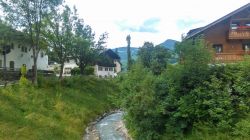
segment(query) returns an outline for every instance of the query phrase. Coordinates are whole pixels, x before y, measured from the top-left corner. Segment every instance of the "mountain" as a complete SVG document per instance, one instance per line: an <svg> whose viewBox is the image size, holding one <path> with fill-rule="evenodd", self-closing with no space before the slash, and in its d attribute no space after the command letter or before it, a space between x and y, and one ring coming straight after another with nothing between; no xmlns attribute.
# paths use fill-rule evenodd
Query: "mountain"
<svg viewBox="0 0 250 140"><path fill-rule="evenodd" d="M117 47L118 51L118 55L120 56L121 60L120 60L122 64L122 69L125 70L127 66L127 47ZM160 44L158 45L161 45L173 51L175 46L175 45L178 41L170 39L167 39L167 40ZM131 47L131 55L133 60L136 60L138 51L139 49L139 47ZM176 58L172 58L170 61L170 63L174 63L176 62ZM115 52L116 47L115 49L114 47L114 49L111 49Z"/></svg>
<svg viewBox="0 0 250 140"><path fill-rule="evenodd" d="M178 43L178 41L170 39L167 39L167 40L160 44L158 45L161 45L167 48L168 48L168 49L173 51L175 48L176 43Z"/></svg>

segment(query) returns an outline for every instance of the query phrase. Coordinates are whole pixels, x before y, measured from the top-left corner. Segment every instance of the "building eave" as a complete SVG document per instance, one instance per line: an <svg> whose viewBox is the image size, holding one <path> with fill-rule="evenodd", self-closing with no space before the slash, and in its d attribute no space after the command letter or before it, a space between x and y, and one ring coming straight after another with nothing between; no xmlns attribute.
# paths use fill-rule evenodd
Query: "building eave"
<svg viewBox="0 0 250 140"><path fill-rule="evenodd" d="M200 34L201 34L206 30L223 21L242 11L248 8L249 6L250 8L250 3L249 3L245 5L232 12L213 22L202 28L198 31L186 37L185 39L189 39L194 37Z"/></svg>

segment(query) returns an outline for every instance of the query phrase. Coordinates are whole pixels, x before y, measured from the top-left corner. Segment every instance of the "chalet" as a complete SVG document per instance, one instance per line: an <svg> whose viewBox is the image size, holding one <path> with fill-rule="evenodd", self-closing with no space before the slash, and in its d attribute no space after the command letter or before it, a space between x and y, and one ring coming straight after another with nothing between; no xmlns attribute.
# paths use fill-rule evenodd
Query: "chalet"
<svg viewBox="0 0 250 140"><path fill-rule="evenodd" d="M215 60L217 60L221 62L231 62L243 60L243 56L247 54L250 54L250 2L242 7L209 24L203 27L195 29L190 30L185 38L186 39L191 39L195 40L198 37L202 35L204 37L205 41L209 43L214 48L215 52Z"/></svg>
<svg viewBox="0 0 250 140"><path fill-rule="evenodd" d="M100 54L102 59L102 60L97 61L96 65L95 66L95 75L99 77L113 77L117 76L118 73L121 72L121 68L120 57L110 49L107 50Z"/></svg>

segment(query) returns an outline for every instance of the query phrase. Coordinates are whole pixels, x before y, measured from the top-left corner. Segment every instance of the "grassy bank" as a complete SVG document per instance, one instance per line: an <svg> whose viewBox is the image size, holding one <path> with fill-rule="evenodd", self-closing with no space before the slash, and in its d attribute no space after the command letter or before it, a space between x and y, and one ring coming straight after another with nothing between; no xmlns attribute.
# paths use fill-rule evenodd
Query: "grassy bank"
<svg viewBox="0 0 250 140"><path fill-rule="evenodd" d="M115 86L109 81L87 77L78 78L73 78L64 80L60 83L55 79L40 79L38 87L27 86L27 87L14 86L8 87L5 89L0 89L0 139L17 139L21 140L34 139L38 140L41 139L51 139L55 140L70 139L81 139L84 131L88 123L96 117L106 111L112 108L112 106L108 98L108 96L116 93L117 91Z"/></svg>

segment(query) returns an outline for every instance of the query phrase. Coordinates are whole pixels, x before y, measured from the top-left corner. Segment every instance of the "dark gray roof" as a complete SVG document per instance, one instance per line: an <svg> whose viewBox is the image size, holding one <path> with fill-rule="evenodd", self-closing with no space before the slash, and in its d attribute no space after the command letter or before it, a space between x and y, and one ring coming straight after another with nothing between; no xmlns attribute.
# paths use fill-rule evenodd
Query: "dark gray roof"
<svg viewBox="0 0 250 140"><path fill-rule="evenodd" d="M191 30L188 32L186 37L184 38L187 39L191 38L197 35L202 33L202 32L215 25L221 22L222 21L223 21L242 11L250 7L250 3L247 4L232 12L217 20L211 23L206 26L199 28L193 29L193 31Z"/></svg>

